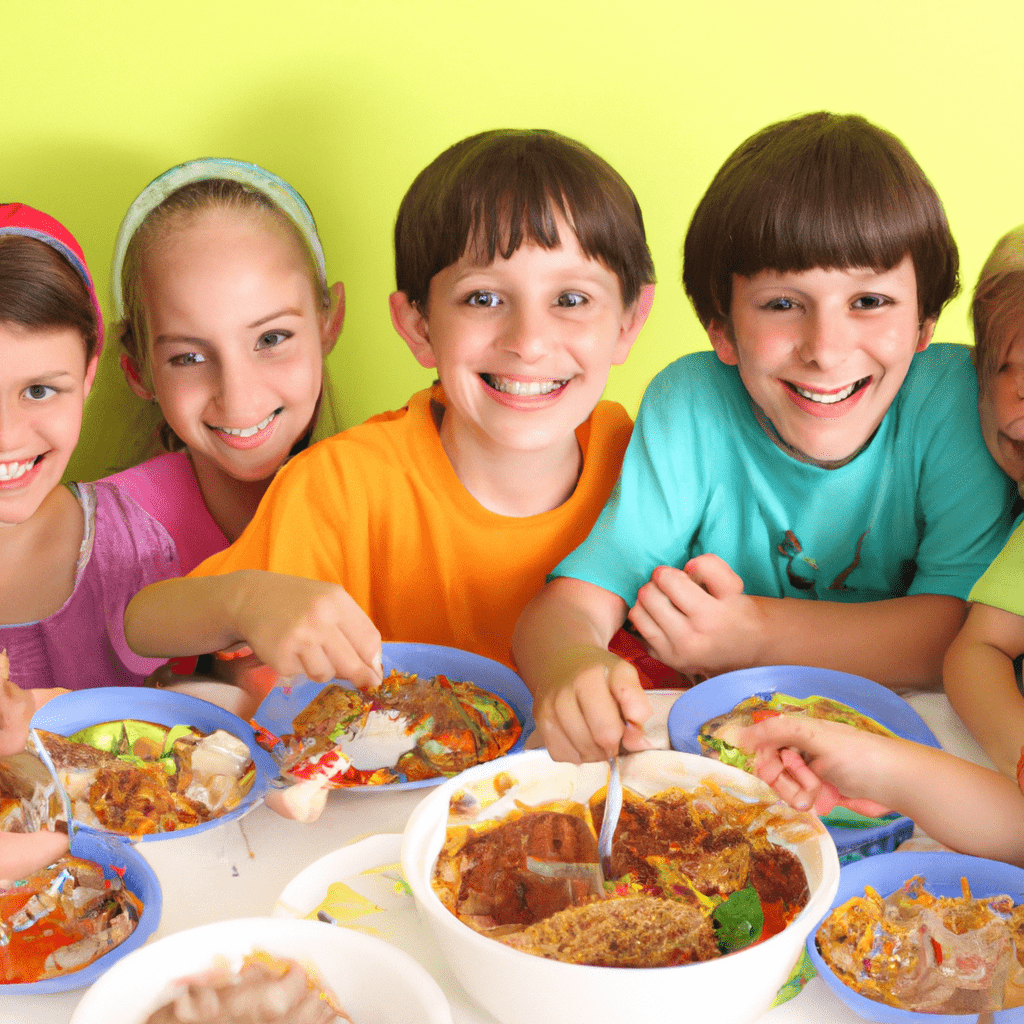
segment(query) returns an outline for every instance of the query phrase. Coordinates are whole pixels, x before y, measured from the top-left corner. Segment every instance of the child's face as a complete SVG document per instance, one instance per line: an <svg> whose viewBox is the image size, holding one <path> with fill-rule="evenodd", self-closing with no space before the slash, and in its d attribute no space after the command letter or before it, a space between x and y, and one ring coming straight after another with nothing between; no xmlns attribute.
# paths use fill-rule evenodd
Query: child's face
<svg viewBox="0 0 1024 1024"><path fill-rule="evenodd" d="M844 270L818 268L801 272L762 271L749 278L734 275L730 325L712 323L708 333L720 360L737 366L745 387L785 443L814 460L826 462L850 458L872 437L901 386L916 352L922 351L930 340L934 322L919 324L916 276L910 255L884 273L868 268Z"/></svg>
<svg viewBox="0 0 1024 1024"><path fill-rule="evenodd" d="M495 452L563 450L578 426L587 419L604 391L611 365L623 363L645 319L653 293L651 285L629 309L623 306L619 278L607 266L584 255L570 226L556 216L560 246L549 250L527 241L508 258L481 265L470 251L431 279L426 315L411 307L401 292L392 296L393 321L423 366L435 367L448 399L442 430L453 442Z"/></svg>
<svg viewBox="0 0 1024 1024"><path fill-rule="evenodd" d="M83 337L73 328L31 330L9 323L0 323L0 526L22 524L30 519L53 489L59 485L79 436L85 399L90 389L98 361L94 357L87 365Z"/></svg>
<svg viewBox="0 0 1024 1024"><path fill-rule="evenodd" d="M1018 337L1007 346L1000 363L984 394L979 395L979 414L983 436L993 458L1010 477L1019 483L1024 482L1024 337Z"/></svg>
<svg viewBox="0 0 1024 1024"><path fill-rule="evenodd" d="M271 216L252 210L210 209L184 224L176 224L144 259L142 279L154 394L169 425L187 446L193 459L203 461L232 479L261 482L272 475L310 425L321 389L323 356L333 341L327 316L318 303L306 258L289 230Z"/></svg>

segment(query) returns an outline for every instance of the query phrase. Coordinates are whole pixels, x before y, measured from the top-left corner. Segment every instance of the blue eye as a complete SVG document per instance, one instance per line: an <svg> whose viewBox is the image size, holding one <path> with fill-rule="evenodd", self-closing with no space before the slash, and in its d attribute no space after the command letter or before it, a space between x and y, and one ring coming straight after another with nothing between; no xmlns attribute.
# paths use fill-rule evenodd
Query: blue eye
<svg viewBox="0 0 1024 1024"><path fill-rule="evenodd" d="M795 304L790 298L783 297L768 301L763 308L774 311L789 311L795 308Z"/></svg>
<svg viewBox="0 0 1024 1024"><path fill-rule="evenodd" d="M200 364L206 361L205 357L199 353L195 352L187 352L170 358L169 363L174 366L192 366Z"/></svg>
<svg viewBox="0 0 1024 1024"><path fill-rule="evenodd" d="M273 348L281 344L292 336L291 332L282 330L277 330L268 332L262 335L258 341L256 346L256 350Z"/></svg>
<svg viewBox="0 0 1024 1024"><path fill-rule="evenodd" d="M26 397L33 401L41 401L57 393L56 389L50 386L41 384L34 384L27 387L24 393Z"/></svg>
<svg viewBox="0 0 1024 1024"><path fill-rule="evenodd" d="M890 300L880 295L868 295L857 298L853 304L854 309L870 310L877 309L890 303Z"/></svg>
<svg viewBox="0 0 1024 1024"><path fill-rule="evenodd" d="M563 292L557 299L557 305L564 308L574 308L583 305L588 301L586 296L577 292Z"/></svg>
<svg viewBox="0 0 1024 1024"><path fill-rule="evenodd" d="M466 304L472 307L483 308L493 308L500 304L500 299L494 292L480 290L470 293L465 300Z"/></svg>

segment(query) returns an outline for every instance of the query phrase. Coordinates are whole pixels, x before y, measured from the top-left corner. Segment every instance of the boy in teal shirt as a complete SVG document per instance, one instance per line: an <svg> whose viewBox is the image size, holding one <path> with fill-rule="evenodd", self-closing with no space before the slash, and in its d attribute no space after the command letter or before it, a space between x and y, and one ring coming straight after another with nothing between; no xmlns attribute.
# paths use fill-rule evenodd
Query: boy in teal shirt
<svg viewBox="0 0 1024 1024"><path fill-rule="evenodd" d="M817 665L862 674L894 687L938 684L944 651L962 623L968 591L1006 538L1011 487L986 452L978 423L976 386L967 348L928 345L940 310L957 289L958 256L940 202L921 170L897 138L858 117L817 113L770 126L747 141L726 161L694 213L684 249L684 283L715 351L679 359L655 379L645 396L617 487L587 541L556 568L553 581L527 606L516 630L513 654L535 697L535 718L552 756L571 760L600 758L645 745L638 727L650 710L632 668L607 652L607 642L628 616L655 656L683 673L709 675L753 665L788 663Z"/></svg>

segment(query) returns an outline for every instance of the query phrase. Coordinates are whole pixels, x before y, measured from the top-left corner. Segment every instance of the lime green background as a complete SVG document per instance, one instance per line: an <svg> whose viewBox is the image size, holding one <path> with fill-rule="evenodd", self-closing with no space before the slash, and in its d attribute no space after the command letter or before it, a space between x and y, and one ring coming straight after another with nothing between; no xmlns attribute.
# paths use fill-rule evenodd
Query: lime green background
<svg viewBox="0 0 1024 1024"><path fill-rule="evenodd" d="M290 180L308 200L321 228L330 276L346 281L349 309L345 330L330 363L338 426L350 425L385 407L394 407L431 380L390 327L386 298L393 285L390 235L398 202L415 173L447 145L468 134L498 126L549 127L577 137L608 159L629 181L642 202L660 284L651 318L626 366L614 370L608 392L634 412L644 388L657 370L680 354L708 344L679 286L679 248L690 214L718 165L744 137L770 121L819 108L863 114L900 135L938 187L959 243L967 291L996 236L1024 219L1024 87L1021 54L1024 7L1019 0L818 2L555 0L377 0L181 0L156 5L145 0L0 0L5 42L1 67L0 199L34 204L66 221L81 241L104 298L115 232L126 207L147 181L171 165L201 155L223 155L259 162ZM70 474L85 479L137 460L147 439L152 414L125 388L109 345ZM937 340L969 340L963 296L938 323Z"/></svg>

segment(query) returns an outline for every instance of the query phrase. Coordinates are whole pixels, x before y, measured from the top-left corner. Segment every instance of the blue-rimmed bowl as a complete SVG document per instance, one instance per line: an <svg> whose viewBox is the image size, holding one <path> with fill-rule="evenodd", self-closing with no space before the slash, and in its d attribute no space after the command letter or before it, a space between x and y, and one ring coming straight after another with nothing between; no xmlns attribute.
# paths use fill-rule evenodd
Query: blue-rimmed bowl
<svg viewBox="0 0 1024 1024"><path fill-rule="evenodd" d="M501 698L511 707L521 726L521 734L507 754L520 752L535 726L532 715L532 696L521 678L505 665L470 652L438 645L396 642L382 644L384 675L394 671L413 673L422 678L443 674L453 681L467 681ZM292 732L292 721L325 687L334 683L351 688L351 682L336 679L329 683L316 683L304 677L298 677L288 689L276 688L266 697L254 715L256 723L278 737ZM377 785L344 787L344 792L372 792L384 789L392 791L434 786L444 781L444 776L434 778Z"/></svg>
<svg viewBox="0 0 1024 1024"><path fill-rule="evenodd" d="M768 666L735 671L708 679L680 696L670 711L668 721L669 738L673 749L691 753L703 754L698 738L700 727L709 720L727 712L749 697L760 696L766 700L778 692L801 699L816 695L837 700L865 714L900 737L937 748L941 745L923 720L905 700L886 688L866 678L831 670L802 666ZM893 850L913 834L914 824L908 817L897 815L874 819L838 809L823 819L836 846L842 864Z"/></svg>
<svg viewBox="0 0 1024 1024"><path fill-rule="evenodd" d="M967 877L972 897L984 897L1007 894L1018 904L1024 902L1024 869L1006 863L949 852L925 852L909 851L881 855L844 866L841 871L839 885L828 913L854 896L864 896L866 885L870 885L884 898L903 886L906 881L918 875L925 878L924 888L934 895L958 897L962 895L961 878ZM816 927L807 938L808 953L823 982L854 1012L867 1020L890 1024L973 1024L980 1019L977 1014L939 1014L902 1010L860 995L845 985L822 959L815 944ZM995 1024L1007 1024L1024 1021L1024 1006L993 1013Z"/></svg>
<svg viewBox="0 0 1024 1024"><path fill-rule="evenodd" d="M124 886L142 902L143 908L135 930L125 941L83 969L33 983L11 984L0 984L0 999L6 995L34 995L78 989L88 987L117 962L143 945L159 926L162 909L162 895L160 885L153 870L145 859L134 847L108 834L102 834L81 829L71 839L71 852L74 856L96 862L103 867L105 877L110 879L123 873Z"/></svg>
<svg viewBox="0 0 1024 1024"><path fill-rule="evenodd" d="M127 842L154 841L196 834L242 816L261 800L277 770L272 758L258 744L252 727L234 714L207 701L179 692L143 687L112 687L72 691L52 699L36 712L31 723L33 727L69 737L82 729L106 722L124 719L150 722L165 726L190 725L208 734L218 729L231 733L248 746L256 768L253 785L237 807L209 821L186 828L134 837L122 836ZM113 834L99 828L80 824L82 830Z"/></svg>

